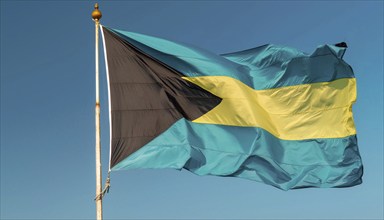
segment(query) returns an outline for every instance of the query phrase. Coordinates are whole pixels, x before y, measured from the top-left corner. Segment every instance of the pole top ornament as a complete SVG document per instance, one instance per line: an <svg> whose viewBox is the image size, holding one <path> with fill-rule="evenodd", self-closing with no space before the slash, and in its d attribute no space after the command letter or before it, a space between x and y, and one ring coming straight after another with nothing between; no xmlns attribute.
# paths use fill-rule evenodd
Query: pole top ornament
<svg viewBox="0 0 384 220"><path fill-rule="evenodd" d="M91 14L94 21L99 21L101 19L102 15L101 11L97 8L99 8L98 3L95 3L93 12L91 13L93 14Z"/></svg>

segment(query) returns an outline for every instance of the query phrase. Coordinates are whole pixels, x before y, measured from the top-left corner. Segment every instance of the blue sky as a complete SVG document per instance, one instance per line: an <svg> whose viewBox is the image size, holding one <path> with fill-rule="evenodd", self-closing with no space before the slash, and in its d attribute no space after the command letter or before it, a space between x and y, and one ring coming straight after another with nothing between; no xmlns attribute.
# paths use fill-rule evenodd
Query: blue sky
<svg viewBox="0 0 384 220"><path fill-rule="evenodd" d="M344 58L354 68L358 87L358 99L353 108L360 150L364 165L363 184L352 188L334 189L304 189L285 192L264 184L242 179L207 176L200 177L183 170L139 170L112 172L111 192L104 199L104 219L242 219L383 219L383 19L383 1L163 1L99 1L100 8L103 13L102 24L114 28L152 35L195 45L219 54L247 49L268 43L291 46L311 54L318 45L346 41L349 46ZM1 0L1 162L1 219L90 219L95 217L94 113L94 24L90 17L95 1L7 1ZM104 62L101 56L100 70L101 84L102 158L104 178L108 168L108 139L107 87Z"/></svg>

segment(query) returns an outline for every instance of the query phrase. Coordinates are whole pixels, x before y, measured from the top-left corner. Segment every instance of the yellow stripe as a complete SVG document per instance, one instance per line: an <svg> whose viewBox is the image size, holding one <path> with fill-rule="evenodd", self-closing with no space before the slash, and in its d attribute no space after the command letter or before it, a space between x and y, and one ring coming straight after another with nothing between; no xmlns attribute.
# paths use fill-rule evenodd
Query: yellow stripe
<svg viewBox="0 0 384 220"><path fill-rule="evenodd" d="M185 79L201 87L222 98L223 100L219 105L193 122L235 126L254 127L261 127L280 139L291 140L299 140L315 138L339 138L349 136L356 133L352 112L352 105L356 99L356 83L354 78L349 78L341 79L330 82L307 84L264 90L255 90L249 87L238 80L227 76L206 76L202 77L182 77Z"/></svg>

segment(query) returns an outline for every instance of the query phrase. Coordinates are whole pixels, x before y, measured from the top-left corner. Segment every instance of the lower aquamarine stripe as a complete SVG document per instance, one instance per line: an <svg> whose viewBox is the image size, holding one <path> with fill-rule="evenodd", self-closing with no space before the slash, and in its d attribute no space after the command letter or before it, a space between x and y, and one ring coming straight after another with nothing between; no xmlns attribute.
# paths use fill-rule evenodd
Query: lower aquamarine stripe
<svg viewBox="0 0 384 220"><path fill-rule="evenodd" d="M112 170L120 170L138 168L172 168L179 169L184 168L198 175L212 175L240 177L266 183L284 190L306 187L345 187L360 184L363 170L355 135L343 138L329 139L314 139L295 141L280 140L263 129L257 128L199 124L181 119L162 134L133 154L112 168Z"/></svg>

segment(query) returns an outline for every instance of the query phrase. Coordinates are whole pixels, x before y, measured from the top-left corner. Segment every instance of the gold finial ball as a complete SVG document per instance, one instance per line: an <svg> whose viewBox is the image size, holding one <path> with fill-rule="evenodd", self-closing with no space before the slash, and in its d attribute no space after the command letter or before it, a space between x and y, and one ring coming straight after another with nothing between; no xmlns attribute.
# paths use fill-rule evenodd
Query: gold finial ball
<svg viewBox="0 0 384 220"><path fill-rule="evenodd" d="M93 20L97 21L101 19L102 15L103 14L99 11L98 7L99 9L98 3L96 3L94 7L94 9L92 13L92 16Z"/></svg>

